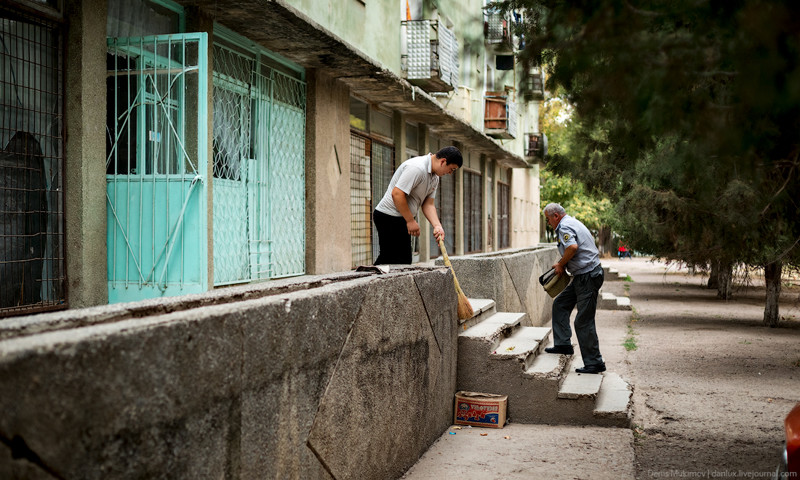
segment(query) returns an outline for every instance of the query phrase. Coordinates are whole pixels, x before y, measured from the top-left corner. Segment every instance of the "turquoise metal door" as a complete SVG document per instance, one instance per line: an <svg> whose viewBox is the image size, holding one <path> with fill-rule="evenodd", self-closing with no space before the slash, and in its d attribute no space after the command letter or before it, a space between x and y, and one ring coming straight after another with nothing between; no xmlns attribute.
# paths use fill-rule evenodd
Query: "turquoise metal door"
<svg viewBox="0 0 800 480"><path fill-rule="evenodd" d="M214 229L214 285L222 285L305 274L305 82L265 64L264 52L236 43L231 34L222 34L214 42L214 133L213 223Z"/></svg>
<svg viewBox="0 0 800 480"><path fill-rule="evenodd" d="M207 258L207 191L205 175L207 170L207 36L204 32L134 38L112 38L108 40L109 70L107 80L108 106L107 139L108 286L110 303L206 291L208 287Z"/></svg>

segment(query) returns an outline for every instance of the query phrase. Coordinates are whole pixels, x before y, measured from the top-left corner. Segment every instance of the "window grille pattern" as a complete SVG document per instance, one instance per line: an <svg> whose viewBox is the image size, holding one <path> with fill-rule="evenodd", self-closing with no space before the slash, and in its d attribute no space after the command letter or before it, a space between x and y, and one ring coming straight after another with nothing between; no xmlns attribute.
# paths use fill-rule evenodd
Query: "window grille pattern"
<svg viewBox="0 0 800 480"><path fill-rule="evenodd" d="M305 162L304 155L305 133L305 84L259 61L259 54L218 41L214 45L214 183L214 284L219 285L302 274L305 270Z"/></svg>
<svg viewBox="0 0 800 480"><path fill-rule="evenodd" d="M459 48L457 38L454 32L446 27L443 22L435 20L415 20L401 22L406 28L406 55L401 55L406 73L406 78L413 80L418 79L429 79L437 75L443 82L451 87L457 87L459 78Z"/></svg>
<svg viewBox="0 0 800 480"><path fill-rule="evenodd" d="M63 36L59 25L0 7L0 286L0 316L61 308L65 307L64 222L63 174L64 162L63 109L64 96L63 77Z"/></svg>
<svg viewBox="0 0 800 480"><path fill-rule="evenodd" d="M351 132L350 140L351 198L351 239L352 267L373 263L372 251L372 227L371 216L372 212L371 191L371 180L370 155L371 141L364 136Z"/></svg>
<svg viewBox="0 0 800 480"><path fill-rule="evenodd" d="M386 144L380 143L376 141L371 141L371 171L372 193L372 210L380 202L386 192L394 172L393 163L393 148ZM372 224L372 260L376 259L379 253L378 232ZM412 237L412 250L413 248L414 237Z"/></svg>
<svg viewBox="0 0 800 480"><path fill-rule="evenodd" d="M464 171L464 213L465 247L465 253L472 253L482 250L482 191L481 184L482 176L476 173Z"/></svg>
<svg viewBox="0 0 800 480"><path fill-rule="evenodd" d="M394 152L392 146L378 142L351 130L351 242L352 266L372 264L379 254L378 234L372 221L372 212L385 193L394 172Z"/></svg>
<svg viewBox="0 0 800 480"><path fill-rule="evenodd" d="M206 201L206 94L207 90L206 33L108 39L108 60L110 74L107 79L107 148L108 274L110 302L129 301L158 296L201 292L207 289L205 205Z"/></svg>
<svg viewBox="0 0 800 480"><path fill-rule="evenodd" d="M440 221L445 232L445 237L444 241L448 254L451 255L455 253L454 249L456 236L455 225L455 173L440 177L440 182L436 194L435 203ZM440 249L434 237L431 234L430 247L432 257L437 257Z"/></svg>
<svg viewBox="0 0 800 480"><path fill-rule="evenodd" d="M510 248L509 217L509 186L506 184L498 182L497 184L498 202L498 222L498 249Z"/></svg>

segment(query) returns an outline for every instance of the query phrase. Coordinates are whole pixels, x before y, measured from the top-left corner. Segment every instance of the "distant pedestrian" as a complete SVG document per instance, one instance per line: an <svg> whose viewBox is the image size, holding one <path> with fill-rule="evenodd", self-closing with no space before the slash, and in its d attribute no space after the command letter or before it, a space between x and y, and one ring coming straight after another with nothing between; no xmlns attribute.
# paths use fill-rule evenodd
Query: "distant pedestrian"
<svg viewBox="0 0 800 480"><path fill-rule="evenodd" d="M631 257L630 251L627 246L624 242L620 241L619 243L618 250L618 255L619 259L627 258L631 258Z"/></svg>
<svg viewBox="0 0 800 480"><path fill-rule="evenodd" d="M401 164L393 176L385 194L373 212L373 220L378 233L379 253L374 265L387 264L412 264L411 236L420 236L420 228L415 216L420 208L433 227L433 235L437 241L444 238L445 234L435 208L434 200L440 177L452 173L463 164L461 152L455 146L441 148L436 154L429 154L412 158Z"/></svg>
<svg viewBox="0 0 800 480"><path fill-rule="evenodd" d="M544 350L548 353L571 355L574 353L571 339L570 314L577 304L577 313L574 323L584 365L575 372L596 374L605 371L606 367L600 352L595 320L596 309L599 291L604 281L604 273L599 261L599 253L591 233L584 224L567 214L562 206L556 203L550 203L544 209L544 214L549 225L555 230L561 257L553 266L557 275L568 271L573 277L572 282L554 299L552 309L552 321L554 346Z"/></svg>

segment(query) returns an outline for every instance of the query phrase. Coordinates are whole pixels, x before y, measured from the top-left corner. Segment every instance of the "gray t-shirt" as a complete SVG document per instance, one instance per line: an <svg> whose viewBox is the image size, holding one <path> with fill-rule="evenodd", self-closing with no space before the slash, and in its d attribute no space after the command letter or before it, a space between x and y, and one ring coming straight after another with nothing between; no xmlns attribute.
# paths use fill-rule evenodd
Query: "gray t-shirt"
<svg viewBox="0 0 800 480"><path fill-rule="evenodd" d="M387 215L403 217L397 209L391 195L392 190L396 187L406 193L408 205L412 215L416 216L418 209L427 198L434 198L436 190L439 184L439 177L431 170L431 154L410 158L398 167L392 178L385 194L375 209Z"/></svg>
<svg viewBox="0 0 800 480"><path fill-rule="evenodd" d="M578 244L578 250L567 264L567 270L573 275L583 274L591 271L599 265L599 253L594 241L592 234L584 224L571 216L565 215L561 220L556 228L556 232L558 240L558 248L559 252L563 257L566 247L574 244Z"/></svg>

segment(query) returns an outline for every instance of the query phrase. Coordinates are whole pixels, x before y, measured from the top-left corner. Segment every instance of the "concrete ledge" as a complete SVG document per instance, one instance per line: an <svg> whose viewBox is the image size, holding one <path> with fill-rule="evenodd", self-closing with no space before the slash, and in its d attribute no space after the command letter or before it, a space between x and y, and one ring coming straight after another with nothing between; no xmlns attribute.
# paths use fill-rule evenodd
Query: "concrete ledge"
<svg viewBox="0 0 800 480"><path fill-rule="evenodd" d="M205 296L177 297L161 302L144 302L15 319L0 343L0 435L26 445L50 469L62 478L104 479L109 478L394 478L412 465L452 422L453 397L456 385L457 305L451 272L441 268L407 268L385 275L349 275L277 282L215 291ZM40 477L44 471L27 459L14 459L7 453L0 456L0 478Z"/></svg>

